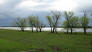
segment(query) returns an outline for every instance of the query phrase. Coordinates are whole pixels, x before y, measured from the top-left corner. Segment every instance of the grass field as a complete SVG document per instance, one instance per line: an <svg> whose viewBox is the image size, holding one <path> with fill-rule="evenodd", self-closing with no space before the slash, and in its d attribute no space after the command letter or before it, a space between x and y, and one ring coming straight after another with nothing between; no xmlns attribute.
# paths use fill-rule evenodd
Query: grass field
<svg viewBox="0 0 92 52"><path fill-rule="evenodd" d="M82 33L67 34L61 33L55 34L47 32L40 32L42 33L38 32L39 33L35 32L33 33L29 31L24 32L11 30L0 30L0 52L30 52L34 51L35 52L92 52L92 42L91 44L92 40L92 33L87 33L89 34L85 35Z"/></svg>

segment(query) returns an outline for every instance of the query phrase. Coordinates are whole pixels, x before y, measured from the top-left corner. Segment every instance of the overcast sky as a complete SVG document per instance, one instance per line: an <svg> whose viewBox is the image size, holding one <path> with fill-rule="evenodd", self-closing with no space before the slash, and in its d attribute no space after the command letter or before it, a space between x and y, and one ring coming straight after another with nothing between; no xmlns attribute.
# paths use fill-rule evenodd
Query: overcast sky
<svg viewBox="0 0 92 52"><path fill-rule="evenodd" d="M52 10L67 11L73 11L77 14L75 15L82 15L81 12L81 10L86 10L91 12L92 10L92 0L0 0L0 18L3 19L3 20L1 20L0 24L4 22L4 20L9 20L7 19L11 18L18 17L18 16L25 17L32 15L38 15L43 16L48 15L47 11L48 12ZM44 18L45 17L41 18L44 19Z"/></svg>

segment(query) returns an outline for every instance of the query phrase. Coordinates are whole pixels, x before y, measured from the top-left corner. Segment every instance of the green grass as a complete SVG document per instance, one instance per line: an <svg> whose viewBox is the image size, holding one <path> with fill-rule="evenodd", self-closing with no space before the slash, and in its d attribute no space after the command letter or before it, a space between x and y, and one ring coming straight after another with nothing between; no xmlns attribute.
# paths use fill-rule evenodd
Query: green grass
<svg viewBox="0 0 92 52"><path fill-rule="evenodd" d="M45 50L41 52L55 52L55 49L53 48L57 48L60 49L56 52L92 52L92 48L91 50L92 46L91 44L92 38L92 33L87 33L89 34L85 35L82 33L67 34L61 33L61 32L57 34L55 34L47 32L40 32L42 33L38 32L39 33L35 32L33 33L29 31L24 32L11 30L0 30L0 52L22 52L30 50L36 50L36 52L40 52L42 51L37 51L38 48L43 49Z"/></svg>

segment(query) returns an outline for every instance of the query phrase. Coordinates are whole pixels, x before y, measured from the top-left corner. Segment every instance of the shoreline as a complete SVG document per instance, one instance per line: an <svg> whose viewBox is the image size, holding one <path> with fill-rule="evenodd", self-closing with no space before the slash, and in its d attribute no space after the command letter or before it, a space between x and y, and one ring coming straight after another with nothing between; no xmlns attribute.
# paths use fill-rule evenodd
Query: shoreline
<svg viewBox="0 0 92 52"><path fill-rule="evenodd" d="M0 27L0 29L4 29L13 30L20 30L20 28L18 27ZM83 29L84 28L73 28L73 32L84 32ZM64 28L57 28L57 31L62 32L66 32L66 29ZM51 28L49 27L44 27L46 28L42 28L42 31L50 31ZM31 27L25 27L25 30L31 31ZM92 28L87 28L87 32L92 32ZM34 32L36 30L34 27ZM69 31L70 33L70 30Z"/></svg>

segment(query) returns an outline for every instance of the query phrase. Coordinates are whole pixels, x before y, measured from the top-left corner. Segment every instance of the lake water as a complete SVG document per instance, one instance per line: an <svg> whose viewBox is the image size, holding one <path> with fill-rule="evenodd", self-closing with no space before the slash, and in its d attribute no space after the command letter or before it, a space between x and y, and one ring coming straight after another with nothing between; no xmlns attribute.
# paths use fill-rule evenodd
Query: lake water
<svg viewBox="0 0 92 52"><path fill-rule="evenodd" d="M16 27L0 27L0 29L4 29L15 30L20 30L20 28ZM73 32L84 32L83 29L84 28L73 28ZM52 29L49 27L44 27L46 28L42 28L42 31L50 31ZM66 29L62 28L57 28L57 31L66 32ZM92 28L87 28L87 32L92 32ZM25 30L31 30L31 28L30 27L26 27ZM35 28L34 29L35 31ZM69 29L69 31L70 31L70 30Z"/></svg>

